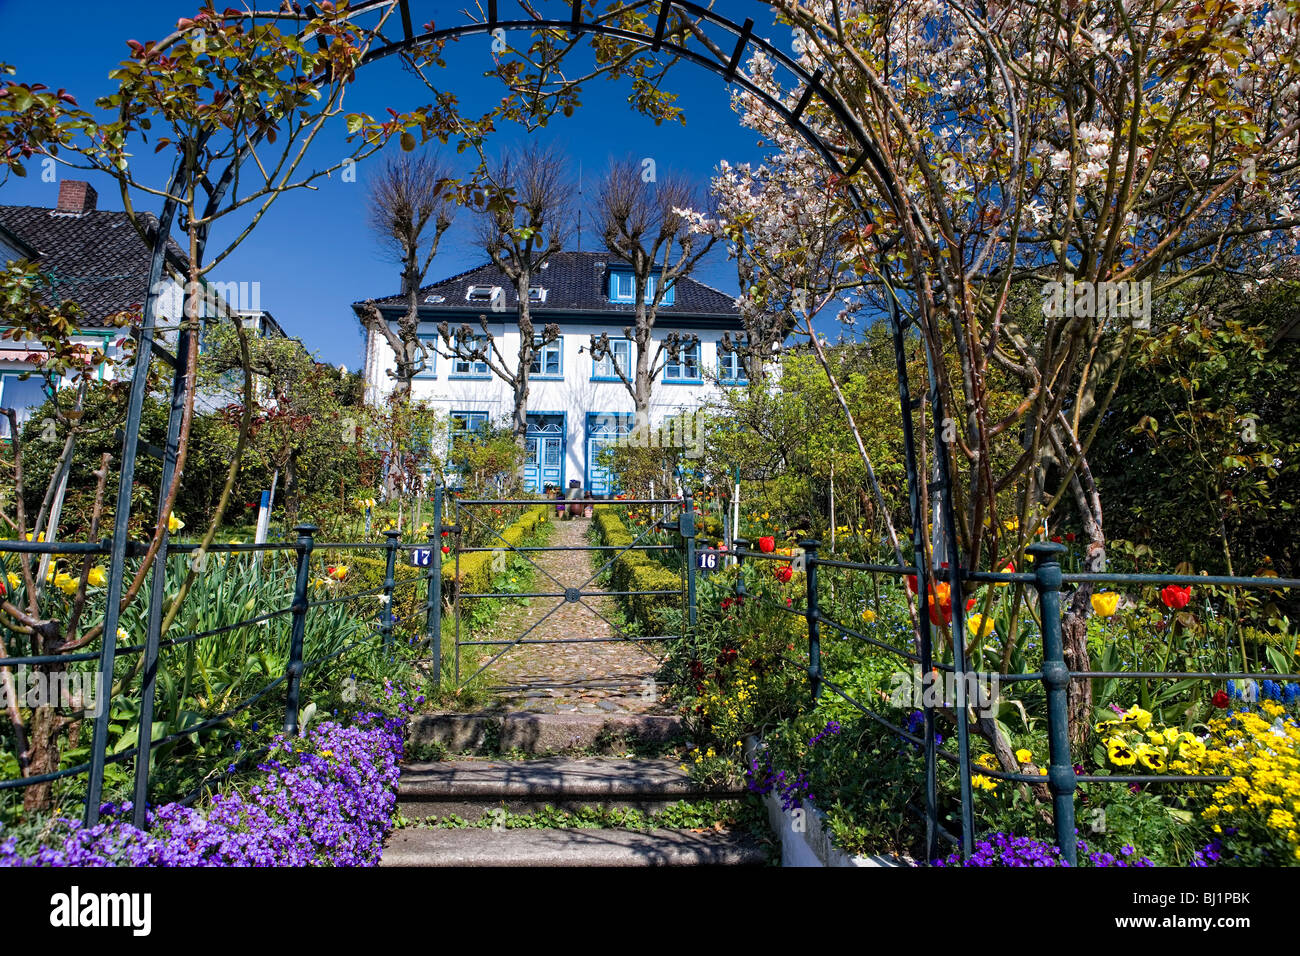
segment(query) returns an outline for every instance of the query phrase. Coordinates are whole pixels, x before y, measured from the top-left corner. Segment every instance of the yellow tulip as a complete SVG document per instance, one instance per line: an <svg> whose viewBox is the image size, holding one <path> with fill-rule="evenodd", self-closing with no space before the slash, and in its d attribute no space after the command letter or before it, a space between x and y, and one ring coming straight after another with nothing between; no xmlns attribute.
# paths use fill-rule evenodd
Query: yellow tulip
<svg viewBox="0 0 1300 956"><path fill-rule="evenodd" d="M107 575L102 567L97 566L92 567L88 575L88 582L91 587L101 587L105 585L107 581Z"/></svg>
<svg viewBox="0 0 1300 956"><path fill-rule="evenodd" d="M10 571L7 576L9 584L11 589L20 587L21 581L18 575Z"/></svg>
<svg viewBox="0 0 1300 956"><path fill-rule="evenodd" d="M1116 613L1119 599L1119 594L1112 592L1105 593L1094 593L1091 597L1091 602L1094 612L1101 617L1110 617Z"/></svg>
<svg viewBox="0 0 1300 956"><path fill-rule="evenodd" d="M967 626L972 635L982 638L987 636L993 632L995 621L990 617L986 617L978 612L967 617Z"/></svg>

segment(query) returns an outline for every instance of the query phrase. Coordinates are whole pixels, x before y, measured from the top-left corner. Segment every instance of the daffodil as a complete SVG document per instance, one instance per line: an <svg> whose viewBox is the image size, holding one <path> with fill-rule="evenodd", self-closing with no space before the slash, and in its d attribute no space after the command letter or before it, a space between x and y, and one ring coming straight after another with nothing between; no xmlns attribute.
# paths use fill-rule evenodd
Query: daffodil
<svg viewBox="0 0 1300 956"><path fill-rule="evenodd" d="M90 569L88 576L88 582L91 587L103 587L107 582L107 576L103 568L99 566L95 566Z"/></svg>
<svg viewBox="0 0 1300 956"><path fill-rule="evenodd" d="M54 577L54 584L66 594L71 595L75 593L78 588L78 584L77 580L65 572L61 572Z"/></svg>
<svg viewBox="0 0 1300 956"><path fill-rule="evenodd" d="M168 515L167 529L170 534L175 534L185 527L185 523L173 514Z"/></svg>
<svg viewBox="0 0 1300 956"><path fill-rule="evenodd" d="M15 589L19 587L21 583L20 577L16 573L10 572L6 575L11 589Z"/></svg>

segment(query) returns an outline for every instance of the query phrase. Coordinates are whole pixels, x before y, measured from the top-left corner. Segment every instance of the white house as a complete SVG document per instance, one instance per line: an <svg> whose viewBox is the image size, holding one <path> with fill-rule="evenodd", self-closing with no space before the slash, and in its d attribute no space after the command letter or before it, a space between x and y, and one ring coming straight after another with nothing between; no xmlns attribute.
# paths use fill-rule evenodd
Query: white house
<svg viewBox="0 0 1300 956"><path fill-rule="evenodd" d="M608 495L616 490L596 458L601 448L631 431L634 401L608 359L592 360L590 336L608 333L618 363L633 377L636 346L624 333L635 321L631 268L603 252L556 253L533 280L531 317L538 333L551 322L560 327L560 339L546 345L532 362L528 404L528 454L523 481L530 490L541 491L547 486L566 487L576 479L590 496ZM484 364L449 359L435 353L444 350L436 326L445 320L453 331L465 323L481 335L480 316L488 316L490 331L508 371L518 362L517 302L511 284L493 264L487 264L420 289L421 334L428 358L413 382L413 398L430 402L447 416L455 428L508 420L513 408L513 390ZM743 384L744 368L738 356L722 349L723 333L738 341L743 329L733 298L692 278L680 278L669 291L657 313L654 335L655 349L670 332L697 334L700 342L669 361L654 383L651 405L651 425L701 406L717 388ZM383 336L368 332L364 373L369 401L380 401L393 387L394 354ZM393 324L406 312L405 298L397 295L375 301L383 316ZM363 303L354 303L354 311L360 316Z"/></svg>

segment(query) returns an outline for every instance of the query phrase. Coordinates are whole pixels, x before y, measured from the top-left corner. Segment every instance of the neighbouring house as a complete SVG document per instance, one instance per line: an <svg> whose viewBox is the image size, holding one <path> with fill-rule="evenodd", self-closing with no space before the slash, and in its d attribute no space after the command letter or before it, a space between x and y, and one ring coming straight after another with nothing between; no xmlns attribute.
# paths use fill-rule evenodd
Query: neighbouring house
<svg viewBox="0 0 1300 956"><path fill-rule="evenodd" d="M527 455L523 478L526 488L538 492L549 486L565 488L576 479L592 497L608 496L618 490L598 458L601 449L626 437L632 429L634 402L611 363L616 362L631 378L635 370L635 343L625 336L635 311L631 268L604 252L564 252L555 254L533 280L531 315L540 342L542 328L554 322L561 336L541 349L532 363L528 404ZM486 363L447 359L436 327L446 320L453 332L466 323L482 337L480 316L488 316L490 331L509 371L517 364L519 340L515 293L507 278L490 262L420 289L420 335L426 346L426 362L413 381L412 398L429 402L449 418L452 429L470 429L508 419L513 409L512 387L493 374ZM679 413L698 409L721 387L744 384L744 366L738 354L726 351L720 343L725 332L736 342L743 328L733 297L695 280L682 277L669 289L657 313L654 335L655 349L672 332L697 334L700 342L668 362L654 383L649 424L655 428ZM371 331L366 334L365 378L368 402L380 402L393 388L394 354L384 337ZM402 295L375 300L382 316L395 327L408 308ZM608 333L615 355L594 362L589 345L592 334ZM352 305L359 318L363 302Z"/></svg>
<svg viewBox="0 0 1300 956"><path fill-rule="evenodd" d="M112 360L120 356L127 331L110 320L121 313L140 313L148 293L150 250L124 212L96 209L97 193L89 183L66 179L60 183L56 207L0 206L0 261L8 263L22 258L36 263L53 281L55 295L76 301L82 309L82 321L72 338L74 342L101 350L109 357L94 373L101 380L114 376ZM0 407L14 407L21 423L46 399L44 378L22 375L40 367L39 345L29 341L0 338ZM206 283L209 303L219 300L244 317L245 327L261 335L284 335L271 315L257 307L258 283ZM174 343L175 331L183 312L183 284L168 277L158 304L159 341ZM179 245L170 240L167 253L169 265L181 276L187 273L188 259ZM147 229L155 229L158 221L149 213L140 214ZM8 423L0 418L0 438L8 438ZM4 316L0 313L0 330L5 328Z"/></svg>

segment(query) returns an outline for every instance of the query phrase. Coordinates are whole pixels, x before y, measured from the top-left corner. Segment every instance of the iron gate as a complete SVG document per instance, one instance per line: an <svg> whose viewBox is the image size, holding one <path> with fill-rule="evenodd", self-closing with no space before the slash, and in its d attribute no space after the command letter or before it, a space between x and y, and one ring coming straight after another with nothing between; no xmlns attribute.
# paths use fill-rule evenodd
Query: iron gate
<svg viewBox="0 0 1300 956"><path fill-rule="evenodd" d="M651 644L678 640L696 619L695 596L696 559L694 505L690 495L673 499L452 499L453 523L442 527L454 538L455 584L452 599L454 626L454 683L462 688L513 649L524 645L627 642ZM483 508L532 508L541 506L569 509L571 505L586 509L603 508L648 507L662 512L636 535L630 544L532 545L511 543L482 515ZM507 598L552 600L556 602L514 638L478 639L463 635L466 601ZM680 557L680 586L670 590L604 590L596 582L623 555L629 552L676 552ZM675 597L681 601L680 625L674 634L632 634L590 604L592 598ZM467 591L462 587L461 556L491 552L494 556L494 570L515 556L523 557L546 589L521 592ZM608 555L606 560L577 585L563 583L533 558L535 554L561 551ZM577 603L609 626L612 636L578 638L548 635L545 626L562 607ZM462 649L474 647L499 648L464 679L461 675ZM669 531L676 538L672 543L655 543L645 540L657 531ZM469 532L482 532L487 544L462 546Z"/></svg>

